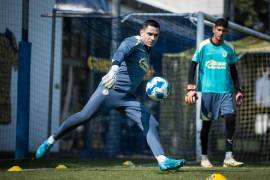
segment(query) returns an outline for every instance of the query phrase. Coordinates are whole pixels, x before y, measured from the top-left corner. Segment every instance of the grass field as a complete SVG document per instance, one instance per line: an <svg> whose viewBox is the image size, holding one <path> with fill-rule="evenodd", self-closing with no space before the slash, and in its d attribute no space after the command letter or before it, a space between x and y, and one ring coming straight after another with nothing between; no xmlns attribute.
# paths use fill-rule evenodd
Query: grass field
<svg viewBox="0 0 270 180"><path fill-rule="evenodd" d="M68 179L77 180L101 180L105 179L114 180L143 180L171 180L175 179L180 180L204 180L213 173L221 173L229 180L270 180L270 168L269 164L261 165L254 165L248 164L244 167L238 168L227 168L217 167L210 169L203 169L198 166L198 164L193 164L189 163L178 171L174 172L161 172L155 162L147 160L131 160L136 166L124 166L123 164L124 160L60 160L47 159L43 160L29 160L25 161L3 160L0 161L0 180L58 180L62 179L64 180ZM7 169L15 165L20 165L24 170L20 172L7 172ZM64 164L68 169L56 169L55 167L60 164Z"/></svg>

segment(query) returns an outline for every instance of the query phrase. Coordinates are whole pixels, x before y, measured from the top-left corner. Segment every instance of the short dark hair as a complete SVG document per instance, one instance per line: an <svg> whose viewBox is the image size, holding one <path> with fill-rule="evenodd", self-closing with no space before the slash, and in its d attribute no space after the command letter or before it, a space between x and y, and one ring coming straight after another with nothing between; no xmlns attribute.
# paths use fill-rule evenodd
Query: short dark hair
<svg viewBox="0 0 270 180"><path fill-rule="evenodd" d="M142 29L144 29L149 26L152 26L160 29L160 26L158 22L154 20L150 19L149 19L145 21L142 26Z"/></svg>
<svg viewBox="0 0 270 180"><path fill-rule="evenodd" d="M224 18L220 18L218 19L214 22L215 26L223 26L225 28L229 27L228 26L228 21Z"/></svg>

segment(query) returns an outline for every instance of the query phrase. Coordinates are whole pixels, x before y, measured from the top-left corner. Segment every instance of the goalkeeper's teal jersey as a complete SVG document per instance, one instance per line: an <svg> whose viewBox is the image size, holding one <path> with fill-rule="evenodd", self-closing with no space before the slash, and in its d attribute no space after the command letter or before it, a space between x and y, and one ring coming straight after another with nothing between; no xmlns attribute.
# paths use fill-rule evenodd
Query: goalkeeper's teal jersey
<svg viewBox="0 0 270 180"><path fill-rule="evenodd" d="M210 39L202 41L199 47L196 51L192 59L194 61L199 64L199 72L197 86L197 90L202 92L223 93L229 93L233 92L233 82L231 77L229 65L238 61L234 48L229 42L225 41L222 44L218 45L213 44Z"/></svg>

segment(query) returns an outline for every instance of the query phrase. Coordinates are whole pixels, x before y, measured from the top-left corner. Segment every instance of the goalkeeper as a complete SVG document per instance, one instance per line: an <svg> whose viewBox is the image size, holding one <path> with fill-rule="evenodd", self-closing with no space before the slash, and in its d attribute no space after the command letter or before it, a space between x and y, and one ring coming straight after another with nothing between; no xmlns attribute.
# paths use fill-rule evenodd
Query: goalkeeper
<svg viewBox="0 0 270 180"><path fill-rule="evenodd" d="M227 31L228 24L227 20L220 18L215 21L212 31L213 31L213 36L209 39L203 40L193 56L189 72L187 89L187 93L185 97L185 102L189 104L194 104L197 97L196 90L202 92L201 107L201 111L202 127L200 135L202 152L201 159L201 167L214 167L209 160L207 154L208 136L212 121L217 120L222 116L225 120L225 137L226 149L225 158L223 164L224 167L238 167L243 165L243 163L236 161L233 157L233 137L235 129L236 114L235 111L234 102L235 100L237 105L241 105L243 97L242 91L241 90L236 67L237 58L234 47L231 44L224 40L224 36ZM195 76L196 66L199 64L197 87L194 82L195 80Z"/></svg>
<svg viewBox="0 0 270 180"><path fill-rule="evenodd" d="M40 145L36 152L36 158L42 158L50 149L56 140L60 139L66 133L71 130L101 114L107 113L109 110L114 109L124 114L129 118L136 122L138 126L142 129L148 144L159 164L160 169L163 171L180 168L185 164L185 160L177 160L166 157L160 142L158 130L159 123L145 108L141 102L137 101L135 94L137 88L143 80L145 72L149 70L149 54L151 49L158 39L160 29L160 25L154 20L146 20L140 30L140 35L127 38L124 40L114 54L112 62L112 66L108 73L103 77L101 82L96 90L92 95L87 103L80 112L74 114L67 118L61 125L58 130Z"/></svg>

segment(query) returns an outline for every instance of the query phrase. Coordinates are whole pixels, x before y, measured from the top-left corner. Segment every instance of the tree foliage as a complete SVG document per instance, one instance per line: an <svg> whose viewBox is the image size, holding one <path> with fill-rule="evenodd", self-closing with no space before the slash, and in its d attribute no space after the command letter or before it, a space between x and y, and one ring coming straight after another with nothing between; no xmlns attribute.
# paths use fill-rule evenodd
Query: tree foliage
<svg viewBox="0 0 270 180"><path fill-rule="evenodd" d="M236 0L234 1L235 11L235 21L240 24L247 26L260 31L269 31L268 26L269 21L268 18L268 4L270 0Z"/></svg>

